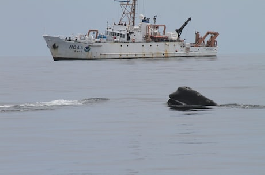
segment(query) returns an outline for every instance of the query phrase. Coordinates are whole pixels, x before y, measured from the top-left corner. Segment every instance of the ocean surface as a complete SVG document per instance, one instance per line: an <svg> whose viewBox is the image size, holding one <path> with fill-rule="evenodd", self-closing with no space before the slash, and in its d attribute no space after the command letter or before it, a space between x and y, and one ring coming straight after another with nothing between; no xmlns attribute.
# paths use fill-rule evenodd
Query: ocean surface
<svg viewBox="0 0 265 175"><path fill-rule="evenodd" d="M1 57L0 72L0 175L174 175L178 174L183 175L265 175L265 55L239 55L220 55L216 57L196 58L142 59L86 61L64 61L54 62L51 57ZM176 90L180 86L188 86L221 105L207 110L178 111L170 109L167 105L168 95Z"/></svg>

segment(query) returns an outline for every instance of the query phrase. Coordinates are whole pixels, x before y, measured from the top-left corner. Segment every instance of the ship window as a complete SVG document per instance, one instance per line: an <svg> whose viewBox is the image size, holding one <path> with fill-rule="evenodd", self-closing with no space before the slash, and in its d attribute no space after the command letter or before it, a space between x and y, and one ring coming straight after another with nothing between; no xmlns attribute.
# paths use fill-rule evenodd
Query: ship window
<svg viewBox="0 0 265 175"><path fill-rule="evenodd" d="M144 47L144 45L141 46Z"/></svg>
<svg viewBox="0 0 265 175"><path fill-rule="evenodd" d="M120 36L119 32L118 34L117 32L117 36Z"/></svg>
<svg viewBox="0 0 265 175"><path fill-rule="evenodd" d="M149 46L152 47L152 45Z"/></svg>
<svg viewBox="0 0 265 175"><path fill-rule="evenodd" d="M122 47L122 45L119 46Z"/></svg>
<svg viewBox="0 0 265 175"><path fill-rule="evenodd" d="M128 44L127 47L129 46Z"/></svg>

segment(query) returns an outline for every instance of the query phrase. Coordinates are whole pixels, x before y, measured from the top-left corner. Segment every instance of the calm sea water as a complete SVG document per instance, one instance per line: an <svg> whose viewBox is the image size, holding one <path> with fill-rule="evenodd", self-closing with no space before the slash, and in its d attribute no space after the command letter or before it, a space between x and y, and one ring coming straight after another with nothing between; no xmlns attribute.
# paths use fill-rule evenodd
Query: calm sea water
<svg viewBox="0 0 265 175"><path fill-rule="evenodd" d="M195 175L230 174L247 175L251 174L260 175L265 174L265 55L220 55L215 58L144 59L124 60L80 61L68 61L54 62L51 57L1 57L0 72L0 174L8 175L154 175L197 174ZM168 95L176 90L180 86L187 86L191 87L219 104L227 104L236 103L237 105L218 107L209 110L195 111L178 111L170 110L167 106Z"/></svg>

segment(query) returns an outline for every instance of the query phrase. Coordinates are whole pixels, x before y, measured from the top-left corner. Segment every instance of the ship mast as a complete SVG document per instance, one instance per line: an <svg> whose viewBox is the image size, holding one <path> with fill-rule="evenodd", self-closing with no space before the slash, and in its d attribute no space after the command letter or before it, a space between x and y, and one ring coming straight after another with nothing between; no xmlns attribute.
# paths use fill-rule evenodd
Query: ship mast
<svg viewBox="0 0 265 175"><path fill-rule="evenodd" d="M122 10L122 15L119 22L120 23L126 22L125 18L127 18L128 25L133 26L135 26L136 7L137 0L114 0L120 2L120 6Z"/></svg>
<svg viewBox="0 0 265 175"><path fill-rule="evenodd" d="M133 26L135 26L135 22L136 10L136 4L137 0L133 0L133 5L132 12L133 16L132 14L133 18Z"/></svg>

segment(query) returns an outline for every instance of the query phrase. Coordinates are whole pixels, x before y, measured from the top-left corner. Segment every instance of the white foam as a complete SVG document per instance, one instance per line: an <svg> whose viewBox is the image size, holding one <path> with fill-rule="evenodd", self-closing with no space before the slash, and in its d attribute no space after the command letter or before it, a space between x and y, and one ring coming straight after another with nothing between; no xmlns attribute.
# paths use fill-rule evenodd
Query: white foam
<svg viewBox="0 0 265 175"><path fill-rule="evenodd" d="M38 104L42 104L46 106L69 106L78 105L82 105L82 103L81 103L77 100L54 100L50 102L42 102Z"/></svg>
<svg viewBox="0 0 265 175"><path fill-rule="evenodd" d="M106 99L100 98L90 98L92 99L74 100L67 100L61 99L57 100L53 100L49 102L42 102L30 103L26 103L18 105L0 105L0 112L11 111L29 111L40 110L44 110L53 109L57 107L70 106L79 106L88 104L96 102L103 100L107 100Z"/></svg>
<svg viewBox="0 0 265 175"><path fill-rule="evenodd" d="M59 100L55 100L48 102L43 102L29 103L23 104L18 106L23 107L44 107L59 106L71 106L82 105L82 103L81 103L77 100L65 100L61 99Z"/></svg>
<svg viewBox="0 0 265 175"><path fill-rule="evenodd" d="M7 108L14 107L12 105L0 105L0 108Z"/></svg>

